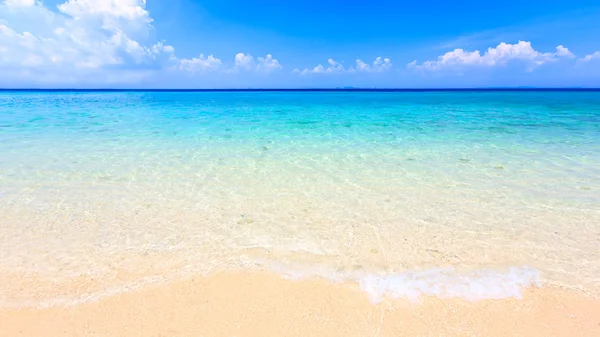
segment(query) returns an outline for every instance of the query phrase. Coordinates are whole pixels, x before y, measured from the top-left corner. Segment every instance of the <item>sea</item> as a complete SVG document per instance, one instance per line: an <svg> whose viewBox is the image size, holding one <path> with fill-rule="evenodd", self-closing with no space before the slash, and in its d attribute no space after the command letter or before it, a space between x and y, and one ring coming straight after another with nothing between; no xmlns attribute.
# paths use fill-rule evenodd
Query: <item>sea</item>
<svg viewBox="0 0 600 337"><path fill-rule="evenodd" d="M41 307L78 304L180 278L231 271L251 272L268 270L295 279L320 277L336 282L355 282L374 303L390 298L457 297L473 301L520 296L528 287L561 287L600 296L600 90L415 90L125 91L121 90L0 91L0 307Z"/></svg>

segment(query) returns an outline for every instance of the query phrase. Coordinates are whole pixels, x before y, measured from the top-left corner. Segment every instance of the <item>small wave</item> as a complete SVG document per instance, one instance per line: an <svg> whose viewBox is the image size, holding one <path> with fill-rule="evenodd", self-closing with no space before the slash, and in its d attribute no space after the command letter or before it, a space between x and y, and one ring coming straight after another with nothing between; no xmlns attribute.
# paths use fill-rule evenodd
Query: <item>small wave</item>
<svg viewBox="0 0 600 337"><path fill-rule="evenodd" d="M298 270L290 271L280 266L271 266L273 270L291 279L300 279L314 277L321 277L336 282L354 282L359 284L361 290L367 293L371 302L375 304L381 302L384 298L417 300L421 296L433 296L444 299L449 298L460 298L472 301L486 300L488 299L521 298L523 289L541 286L540 276L538 270L527 267L512 267L502 271L487 269L480 269L467 272L460 272L452 268L444 269L432 269L420 271L408 271L403 273L383 275L369 274L357 272L342 272L332 271L325 268L312 268L308 270Z"/></svg>
<svg viewBox="0 0 600 337"><path fill-rule="evenodd" d="M422 296L434 296L440 298L460 298L472 301L476 301L490 299L521 298L523 289L541 286L540 277L538 270L527 267L512 267L502 271L483 269L462 273L452 269L432 269L421 271L409 271L402 273L387 275L379 275L366 273L358 271L350 272L344 272L334 271L328 267L292 268L272 261L241 261L239 271L256 271L261 269L277 273L284 278L294 280L308 279L317 277L338 283L346 282L357 283L362 291L366 293L373 304L381 303L385 297L392 299L405 299L416 301ZM42 300L27 300L14 302L0 299L0 307L7 308L44 308L60 306L71 306L100 300L109 297L138 290L146 286L164 283L185 277L199 272L190 270L186 271L182 270L170 275L146 277L130 283L108 288L102 291L82 295L74 297L58 297ZM208 275L212 273L204 271L199 274Z"/></svg>
<svg viewBox="0 0 600 337"><path fill-rule="evenodd" d="M463 275L457 273L450 269L438 269L419 272L412 272L395 275L383 276L367 275L359 280L360 288L369 294L370 300L374 303L381 302L384 296L392 298L405 298L414 300L422 295L435 296L439 298L461 298L471 301L476 301L490 299L521 298L523 289L535 286L540 287L539 274L536 270L525 267L514 267L505 272L500 272L492 270L479 270Z"/></svg>

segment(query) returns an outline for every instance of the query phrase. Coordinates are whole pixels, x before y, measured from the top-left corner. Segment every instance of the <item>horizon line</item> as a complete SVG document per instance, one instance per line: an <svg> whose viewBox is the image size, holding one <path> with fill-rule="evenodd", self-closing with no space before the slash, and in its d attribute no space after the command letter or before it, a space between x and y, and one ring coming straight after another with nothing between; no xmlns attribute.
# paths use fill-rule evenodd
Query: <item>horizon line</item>
<svg viewBox="0 0 600 337"><path fill-rule="evenodd" d="M318 92L335 91L348 92L352 91L359 92L417 92L450 91L592 91L590 92L600 91L600 87L489 87L439 88L371 88L349 87L338 87L334 88L212 88L208 89L204 88L0 88L0 92L262 92L278 92L295 92Z"/></svg>

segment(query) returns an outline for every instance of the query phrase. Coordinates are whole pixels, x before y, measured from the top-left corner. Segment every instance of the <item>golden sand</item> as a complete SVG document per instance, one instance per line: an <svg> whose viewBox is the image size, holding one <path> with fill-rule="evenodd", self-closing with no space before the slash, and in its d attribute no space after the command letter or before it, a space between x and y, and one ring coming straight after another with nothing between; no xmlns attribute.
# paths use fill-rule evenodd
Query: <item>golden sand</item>
<svg viewBox="0 0 600 337"><path fill-rule="evenodd" d="M270 273L235 272L180 280L165 284L148 286L140 290L74 306L42 309L0 310L0 335L5 336L401 336L430 335L441 336L600 336L600 300L575 292L548 287L528 290L523 299L489 300L475 303L462 300L444 300L433 298L423 298L417 303L401 300L388 301L374 306L355 284L337 284L322 280L290 281Z"/></svg>

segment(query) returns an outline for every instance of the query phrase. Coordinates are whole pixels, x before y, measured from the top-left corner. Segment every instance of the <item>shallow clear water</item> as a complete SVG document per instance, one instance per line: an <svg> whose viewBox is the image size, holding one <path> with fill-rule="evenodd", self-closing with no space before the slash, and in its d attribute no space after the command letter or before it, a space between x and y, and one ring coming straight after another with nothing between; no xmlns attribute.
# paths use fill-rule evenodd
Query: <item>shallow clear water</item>
<svg viewBox="0 0 600 337"><path fill-rule="evenodd" d="M0 256L0 301L9 304L84 297L182 275L234 268L270 268L285 273L326 275L332 278L393 277L442 269L455 275L469 275L486 270L515 280L514 270L522 270L525 279L538 270L542 282L600 293L600 92L103 92L67 93L1 92L0 97ZM445 282L449 277L428 274L426 283Z"/></svg>

